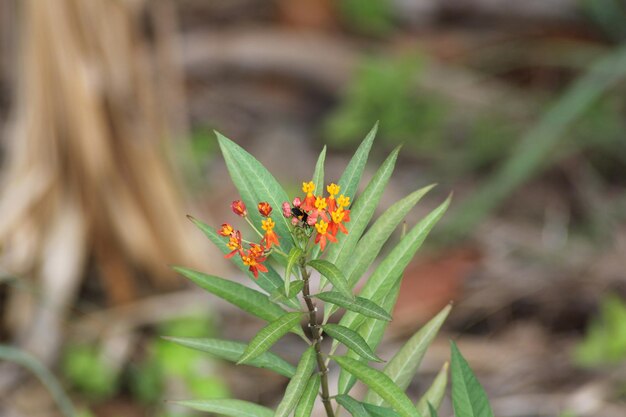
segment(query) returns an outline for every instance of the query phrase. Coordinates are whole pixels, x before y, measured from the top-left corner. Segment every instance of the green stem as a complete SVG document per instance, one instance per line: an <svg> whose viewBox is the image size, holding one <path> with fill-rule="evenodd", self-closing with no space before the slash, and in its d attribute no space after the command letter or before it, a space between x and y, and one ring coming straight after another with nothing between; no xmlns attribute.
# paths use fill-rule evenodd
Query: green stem
<svg viewBox="0 0 626 417"><path fill-rule="evenodd" d="M309 325L313 337L319 373L320 373L322 393L321 398L328 417L335 417L330 398L328 383L328 368L321 351L321 336L320 327L317 320L317 310L311 298L309 283L310 272L306 270L305 263L305 258L301 258L300 265L300 269L304 285L302 292L309 314Z"/></svg>

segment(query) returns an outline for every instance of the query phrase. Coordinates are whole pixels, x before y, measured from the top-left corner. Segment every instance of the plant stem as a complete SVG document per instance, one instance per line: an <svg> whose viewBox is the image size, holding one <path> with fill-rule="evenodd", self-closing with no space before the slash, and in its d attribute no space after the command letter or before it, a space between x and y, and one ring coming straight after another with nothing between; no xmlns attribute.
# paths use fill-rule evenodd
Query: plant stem
<svg viewBox="0 0 626 417"><path fill-rule="evenodd" d="M310 272L306 270L304 257L302 258L300 264L300 270L304 284L302 292L309 314L309 325L314 341L314 347L316 354L318 369L320 374L322 391L321 398L326 411L327 417L335 417L330 398L328 383L328 369L321 352L321 338L320 327L317 320L317 310L311 298L309 284Z"/></svg>

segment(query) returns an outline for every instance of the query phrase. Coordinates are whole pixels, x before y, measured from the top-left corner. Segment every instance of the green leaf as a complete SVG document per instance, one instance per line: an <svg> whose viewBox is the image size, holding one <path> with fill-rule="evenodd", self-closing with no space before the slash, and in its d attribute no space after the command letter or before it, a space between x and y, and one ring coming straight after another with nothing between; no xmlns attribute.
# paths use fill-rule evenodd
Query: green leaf
<svg viewBox="0 0 626 417"><path fill-rule="evenodd" d="M352 257L354 250L360 238L371 219L394 169L400 147L396 147L380 167L363 192L355 201L350 208L350 222L345 224L349 234L339 239L337 243L329 247L326 259L330 262L334 263L341 270L343 270ZM320 288L324 288L324 282L320 282Z"/></svg>
<svg viewBox="0 0 626 417"><path fill-rule="evenodd" d="M429 415L429 407L435 408L435 410L439 408L445 394L448 380L448 362L444 363L444 364L431 385L424 395L421 397L416 406L421 415Z"/></svg>
<svg viewBox="0 0 626 417"><path fill-rule="evenodd" d="M483 388L474 374L466 360L463 357L455 343L451 340L451 365L452 387L452 399L454 411L456 417L493 417L493 413L486 394Z"/></svg>
<svg viewBox="0 0 626 417"><path fill-rule="evenodd" d="M304 286L304 280L296 280L291 283L288 294L285 294L282 289L278 289L270 295L270 301L277 301L284 302L288 299L292 299L301 292Z"/></svg>
<svg viewBox="0 0 626 417"><path fill-rule="evenodd" d="M262 217L256 209L258 203L264 201L269 203L276 212L280 212L282 203L289 200L287 194L270 172L257 160L250 154L238 145L218 132L215 132L230 175L244 202L248 208L248 215L254 224L260 225ZM276 232L280 239L280 247L283 252L288 253L294 245L291 237L289 220L280 214L272 217L276 224ZM277 255L278 260L284 264L285 258Z"/></svg>
<svg viewBox="0 0 626 417"><path fill-rule="evenodd" d="M323 191L324 187L324 166L327 148L324 146L318 158L312 180L318 189Z"/></svg>
<svg viewBox="0 0 626 417"><path fill-rule="evenodd" d="M430 402L429 404L428 402L428 408L430 416L431 417L438 417L438 415L437 411Z"/></svg>
<svg viewBox="0 0 626 417"><path fill-rule="evenodd" d="M383 372L403 390L408 387L418 368L425 354L427 349L432 342L448 315L451 309L451 305L448 305L409 339L405 344L393 357L384 368ZM370 392L366 398L367 402L378 405L382 404L383 400L374 393Z"/></svg>
<svg viewBox="0 0 626 417"><path fill-rule="evenodd" d="M382 339L389 322L376 319L369 318L358 328L358 332L372 349L375 351ZM348 393L356 382L356 378L351 374L342 369L340 372L338 380L338 393ZM400 288L400 279L397 279L396 283L381 303L381 307L387 312L391 312L397 300ZM355 352L348 351L347 356L360 361L365 361L361 358L356 356ZM336 345L333 342L333 347Z"/></svg>
<svg viewBox="0 0 626 417"><path fill-rule="evenodd" d="M337 395L335 399L336 399L337 403L343 407L354 417L371 417L371 415L360 402L356 400L348 395L343 394L341 395Z"/></svg>
<svg viewBox="0 0 626 417"><path fill-rule="evenodd" d="M382 407L366 403L363 403L363 405L368 412L369 412L372 417L399 417L398 413L391 409L386 407Z"/></svg>
<svg viewBox="0 0 626 417"><path fill-rule="evenodd" d="M367 161L370 150L378 128L378 121L367 135L351 159L344 172L337 183L341 189L341 193L352 198L353 198L356 192Z"/></svg>
<svg viewBox="0 0 626 417"><path fill-rule="evenodd" d="M208 353L222 359L235 362L240 358L247 346L246 344L232 341L208 338L192 338L170 337L163 337L165 339L183 346ZM271 370L281 375L291 378L295 372L295 367L290 364L278 356L270 352L264 352L255 359L245 363L248 365Z"/></svg>
<svg viewBox="0 0 626 417"><path fill-rule="evenodd" d="M353 299L349 298L338 292L331 291L317 294L315 297L321 300L335 305L361 314L367 317L373 318L378 320L391 321L391 316L381 307L369 300L361 297L356 297Z"/></svg>
<svg viewBox="0 0 626 417"><path fill-rule="evenodd" d="M314 404L319 392L320 386L320 378L318 374L313 374L309 379L302 395L299 401L294 413L294 417L310 417Z"/></svg>
<svg viewBox="0 0 626 417"><path fill-rule="evenodd" d="M367 281L359 295L376 303L380 303L383 298L395 284L398 279L401 279L402 273L424 241L434 226L443 215L448 207L450 202L450 196L444 202L410 230L379 265ZM349 311L343 316L339 324L355 329L364 322L364 317L353 312Z"/></svg>
<svg viewBox="0 0 626 417"><path fill-rule="evenodd" d="M241 284L211 275L206 274L183 267L173 267L173 269L192 281L200 287L242 309L266 321L272 321L282 316L285 312L281 307L269 300L268 296Z"/></svg>
<svg viewBox="0 0 626 417"><path fill-rule="evenodd" d="M273 417L274 413L271 409L252 403L245 401L233 399L213 399L211 400L199 400L173 401L174 404L183 406L200 411L215 413L225 416L232 417Z"/></svg>
<svg viewBox="0 0 626 417"><path fill-rule="evenodd" d="M346 279L343 274L335 265L328 261L324 260L312 260L308 262L308 265L317 270L321 275L326 277L333 285L334 289L341 293L346 297L355 298L351 291L347 284Z"/></svg>
<svg viewBox="0 0 626 417"><path fill-rule="evenodd" d="M259 331L251 341L242 355L237 362L237 364L245 363L254 359L266 351L293 327L300 323L302 313L298 312L293 312L291 313L287 313L270 323Z"/></svg>
<svg viewBox="0 0 626 417"><path fill-rule="evenodd" d="M245 272L248 277L269 294L283 288L283 281L280 276L270 265L266 264L268 271L267 273L260 273L256 279L248 267L244 265L240 257L236 256L229 259L242 271ZM228 239L218 234L214 228L195 218L188 216L189 219L204 233L206 237L214 243L222 253L226 254L232 251L227 246ZM300 307L298 303L293 300L288 300L284 303L295 309Z"/></svg>
<svg viewBox="0 0 626 417"><path fill-rule="evenodd" d="M278 406L274 417L287 417L296 406L303 395L310 377L315 367L316 361L316 353L313 345L304 352L298 365L294 376L289 383L285 391L285 394Z"/></svg>
<svg viewBox="0 0 626 417"><path fill-rule="evenodd" d="M341 356L331 356L342 368L351 373L373 390L383 397L402 417L421 417L418 412L404 392L396 385L383 373L349 357Z"/></svg>
<svg viewBox="0 0 626 417"><path fill-rule="evenodd" d="M293 268L303 255L303 251L298 247L294 246L289 253L285 273L284 286L284 290L285 294L289 294L289 289L291 281L291 273Z"/></svg>
<svg viewBox="0 0 626 417"><path fill-rule="evenodd" d="M355 331L340 325L334 324L326 324L322 326L324 331L329 335L343 344L363 358L371 361L384 362L383 360L376 355L361 336Z"/></svg>

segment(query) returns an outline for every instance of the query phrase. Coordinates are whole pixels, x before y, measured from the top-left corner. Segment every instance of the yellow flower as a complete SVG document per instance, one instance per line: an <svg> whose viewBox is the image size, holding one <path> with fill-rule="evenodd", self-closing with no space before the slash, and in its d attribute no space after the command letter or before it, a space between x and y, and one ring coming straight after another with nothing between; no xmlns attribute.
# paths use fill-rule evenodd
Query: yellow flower
<svg viewBox="0 0 626 417"><path fill-rule="evenodd" d="M340 207L348 207L350 204L350 197L345 196L342 194L337 198L337 202Z"/></svg>
<svg viewBox="0 0 626 417"><path fill-rule="evenodd" d="M315 189L315 184L311 181L309 182L303 182L302 185L302 191L306 193L308 194L306 195L312 195L312 194Z"/></svg>
<svg viewBox="0 0 626 417"><path fill-rule="evenodd" d="M327 191L332 199L335 195L339 193L341 187L334 183L332 183L327 186Z"/></svg>
<svg viewBox="0 0 626 417"><path fill-rule="evenodd" d="M322 210L323 210L327 207L327 203L325 198L317 196L315 203L315 208L316 208L321 211Z"/></svg>

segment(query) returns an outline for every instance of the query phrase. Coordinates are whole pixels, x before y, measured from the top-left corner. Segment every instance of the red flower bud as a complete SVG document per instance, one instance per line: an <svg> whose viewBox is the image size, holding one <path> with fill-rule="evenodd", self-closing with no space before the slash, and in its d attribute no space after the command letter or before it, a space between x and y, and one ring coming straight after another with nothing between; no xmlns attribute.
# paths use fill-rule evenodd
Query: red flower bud
<svg viewBox="0 0 626 417"><path fill-rule="evenodd" d="M272 207L271 206L268 202L262 202L258 203L258 210L261 215L265 217L268 217L272 211Z"/></svg>
<svg viewBox="0 0 626 417"><path fill-rule="evenodd" d="M299 197L295 197L293 201L293 206L297 208L299 208L300 207L302 202L301 203L301 199Z"/></svg>
<svg viewBox="0 0 626 417"><path fill-rule="evenodd" d="M291 207L289 203L287 202L283 202L282 207L283 216L287 218L289 218L292 216Z"/></svg>
<svg viewBox="0 0 626 417"><path fill-rule="evenodd" d="M244 217L247 215L247 212L245 204L240 200L236 200L232 202L231 207L232 211L237 215Z"/></svg>
<svg viewBox="0 0 626 417"><path fill-rule="evenodd" d="M220 235L228 237L229 236L231 236L234 231L233 227L229 224L227 223L223 223L225 224L222 224L221 228L218 232Z"/></svg>

